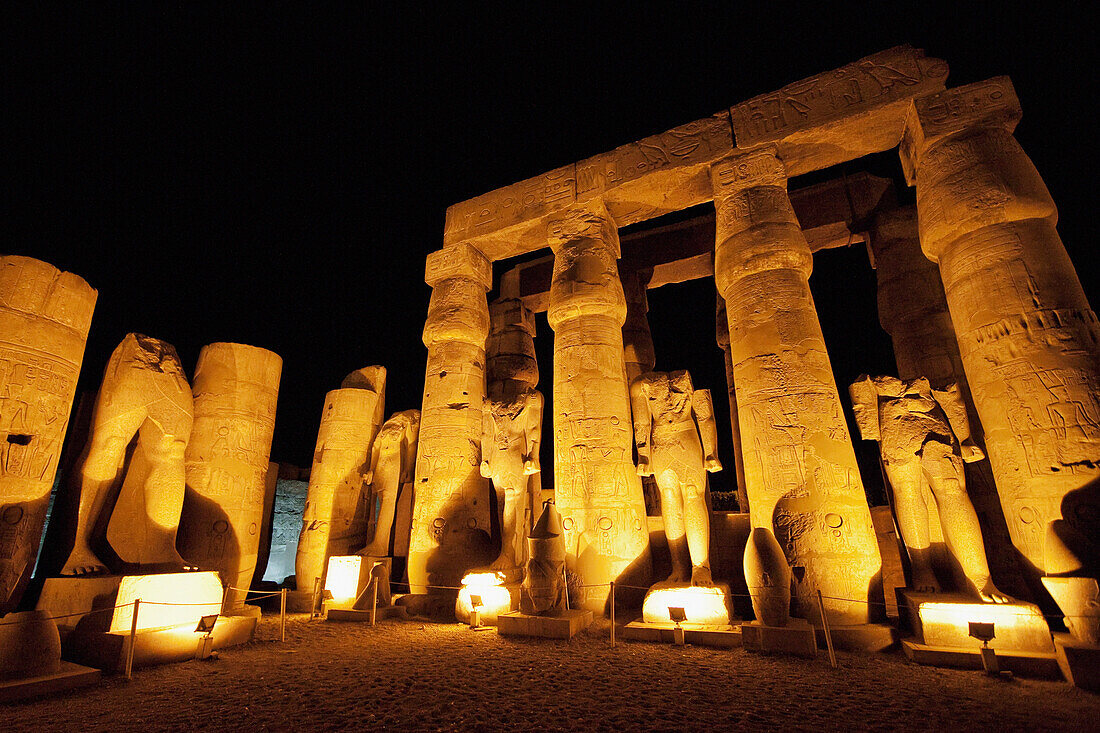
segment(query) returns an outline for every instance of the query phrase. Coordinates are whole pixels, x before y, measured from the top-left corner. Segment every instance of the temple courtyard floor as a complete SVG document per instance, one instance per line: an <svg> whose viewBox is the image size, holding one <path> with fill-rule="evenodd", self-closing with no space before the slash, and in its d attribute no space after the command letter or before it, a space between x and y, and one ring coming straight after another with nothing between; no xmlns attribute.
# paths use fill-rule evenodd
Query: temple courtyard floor
<svg viewBox="0 0 1100 733"><path fill-rule="evenodd" d="M278 642L278 617L264 617L253 643L221 651L219 659L135 670L132 682L116 674L96 686L58 697L10 705L1 711L6 731L79 730L111 731L213 729L236 731L373 729L544 730L693 730L724 729L887 730L1095 730L1100 720L1100 698L1060 682L1020 679L1003 682L976 672L916 666L899 654L839 654L839 670L831 669L825 652L815 660L758 656L743 651L624 642L611 649L606 626L593 628L569 642L517 641L457 624L386 621L376 625L311 621L303 615L289 617L286 643Z"/></svg>

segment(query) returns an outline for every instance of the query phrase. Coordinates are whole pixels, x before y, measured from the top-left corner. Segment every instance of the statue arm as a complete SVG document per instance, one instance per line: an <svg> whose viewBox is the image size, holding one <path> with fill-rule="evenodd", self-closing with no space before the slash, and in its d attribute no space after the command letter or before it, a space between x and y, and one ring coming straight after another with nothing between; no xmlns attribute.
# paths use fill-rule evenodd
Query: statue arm
<svg viewBox="0 0 1100 733"><path fill-rule="evenodd" d="M863 440L881 440L881 432L879 423L878 400L878 392L874 383L868 375L862 375L848 387L856 422Z"/></svg>
<svg viewBox="0 0 1100 733"><path fill-rule="evenodd" d="M952 383L943 390L931 389L932 396L941 407L946 415L951 428L960 443L961 454L965 462L974 462L985 458L983 451L972 441L971 431L964 401L957 383Z"/></svg>
<svg viewBox="0 0 1100 733"><path fill-rule="evenodd" d="M722 466L717 457L717 431L713 407L712 396L709 389L699 389L692 392L692 409L699 431L703 447L705 468L709 472L716 472L722 470Z"/></svg>
<svg viewBox="0 0 1100 733"><path fill-rule="evenodd" d="M487 456L488 455L487 446L491 446L494 436L495 428L488 400L483 403L482 414L482 428L480 440L481 455L480 468L480 474L487 478L491 477L491 468Z"/></svg>
<svg viewBox="0 0 1100 733"><path fill-rule="evenodd" d="M630 397L633 419L634 439L638 457L637 473L641 476L648 476L653 474L650 468L651 450L651 416L643 382L636 379L630 386Z"/></svg>
<svg viewBox="0 0 1100 733"><path fill-rule="evenodd" d="M379 460L380 452L380 441L377 434L372 443L369 465L363 477L363 481L364 485L369 485L373 484L373 477Z"/></svg>
<svg viewBox="0 0 1100 733"><path fill-rule="evenodd" d="M528 404L528 419L526 427L527 454L524 458L524 475L530 475L541 472L539 456L541 441L541 432L544 403L543 395L537 391L533 391Z"/></svg>

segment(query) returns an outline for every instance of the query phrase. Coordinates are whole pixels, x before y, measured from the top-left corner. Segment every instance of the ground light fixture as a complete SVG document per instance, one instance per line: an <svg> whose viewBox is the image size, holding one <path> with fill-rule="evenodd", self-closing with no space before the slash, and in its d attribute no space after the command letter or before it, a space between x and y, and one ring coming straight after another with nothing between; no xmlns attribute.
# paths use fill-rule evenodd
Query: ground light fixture
<svg viewBox="0 0 1100 733"><path fill-rule="evenodd" d="M195 631L204 635L199 640L195 655L197 659L209 659L217 656L212 647L213 641L212 633L220 614L211 614L205 615L200 618Z"/></svg>
<svg viewBox="0 0 1100 733"><path fill-rule="evenodd" d="M674 643L678 645L685 645L685 633L681 623L687 619L685 608L681 607L670 606L668 609L670 619L674 622L675 626L673 630Z"/></svg>
<svg viewBox="0 0 1100 733"><path fill-rule="evenodd" d="M471 609L469 617L469 625L471 629L476 629L480 628L480 610L484 605L481 595L471 594L470 597L470 601Z"/></svg>

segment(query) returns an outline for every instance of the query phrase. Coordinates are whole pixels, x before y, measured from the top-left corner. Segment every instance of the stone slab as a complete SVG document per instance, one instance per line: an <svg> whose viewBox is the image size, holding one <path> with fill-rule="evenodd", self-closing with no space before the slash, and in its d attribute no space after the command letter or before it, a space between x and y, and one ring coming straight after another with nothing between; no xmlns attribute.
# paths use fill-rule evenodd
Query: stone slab
<svg viewBox="0 0 1100 733"><path fill-rule="evenodd" d="M1092 692L1100 693L1100 647L1087 645L1073 638L1070 634L1063 632L1054 633L1054 640L1057 662L1065 679L1073 685Z"/></svg>
<svg viewBox="0 0 1100 733"><path fill-rule="evenodd" d="M890 649L896 645L898 641L897 629L890 625L872 623L855 625L831 625L830 630L834 648L849 651L872 652L881 652ZM815 631L819 648L827 648L824 628L815 627Z"/></svg>
<svg viewBox="0 0 1100 733"><path fill-rule="evenodd" d="M685 623L680 625L684 631L685 643L695 645L725 648L735 648L742 646L742 636L740 627L732 625L716 626L708 626ZM643 621L633 621L621 629L621 637L628 640L661 643L675 643L674 636L675 623L647 623Z"/></svg>
<svg viewBox="0 0 1100 733"><path fill-rule="evenodd" d="M62 661L59 671L51 674L14 680L0 680L0 704L36 697L52 696L70 690L94 684L102 678L101 670L69 662Z"/></svg>
<svg viewBox="0 0 1100 733"><path fill-rule="evenodd" d="M1054 648L1049 627L1038 607L1033 604L1020 602L1008 604L976 603L969 597L957 594L922 594L903 590L899 595L904 602L907 620L915 641L931 647L956 648L975 651L982 647L982 642L969 636L969 622L994 623L995 638L988 644L999 653L1012 651L1029 652L1054 655Z"/></svg>
<svg viewBox="0 0 1100 733"><path fill-rule="evenodd" d="M563 611L557 616L537 616L514 612L500 614L497 618L497 633L506 636L521 636L560 639L570 639L593 622L593 614L590 610L573 609Z"/></svg>
<svg viewBox="0 0 1100 733"><path fill-rule="evenodd" d="M918 664L932 666L982 670L983 666L979 650L956 647L941 647L922 644L912 639L902 639L901 643L902 649L908 659ZM996 655L999 668L1021 676L1057 679L1062 676L1055 654L1018 651L998 651Z"/></svg>
<svg viewBox="0 0 1100 733"><path fill-rule="evenodd" d="M348 622L370 622L370 609L328 608L325 618L329 621ZM377 609L376 621L391 619L403 620L408 618L407 609L401 606L386 606Z"/></svg>
<svg viewBox="0 0 1100 733"><path fill-rule="evenodd" d="M663 623L670 622L669 607L683 607L687 623L709 626L721 626L729 624L731 614L729 586L724 584L702 587L680 584L673 585L659 584L650 588L645 597L643 604L643 622L648 623Z"/></svg>
<svg viewBox="0 0 1100 733"><path fill-rule="evenodd" d="M813 627L803 619L791 618L787 626L781 627L767 626L755 621L745 623L741 625L742 643L745 649L752 652L786 654L811 658L817 655L817 645Z"/></svg>

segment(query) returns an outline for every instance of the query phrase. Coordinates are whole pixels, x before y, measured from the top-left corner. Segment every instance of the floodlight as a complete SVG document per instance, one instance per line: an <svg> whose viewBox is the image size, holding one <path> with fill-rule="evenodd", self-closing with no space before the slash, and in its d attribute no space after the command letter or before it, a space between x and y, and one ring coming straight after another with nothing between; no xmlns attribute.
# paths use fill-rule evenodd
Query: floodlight
<svg viewBox="0 0 1100 733"><path fill-rule="evenodd" d="M478 609L484 606L483 601L481 595L470 594L470 604L473 609Z"/></svg>
<svg viewBox="0 0 1100 733"><path fill-rule="evenodd" d="M210 614L201 617L195 630L197 633L211 634L219 617L219 614Z"/></svg>
<svg viewBox="0 0 1100 733"><path fill-rule="evenodd" d="M995 624L991 622L977 622L971 621L969 624L969 636L983 642L983 645L987 645L989 641L995 638Z"/></svg>
<svg viewBox="0 0 1100 733"><path fill-rule="evenodd" d="M678 624L687 620L685 609L684 607L670 607L668 609L670 619L677 624Z"/></svg>

